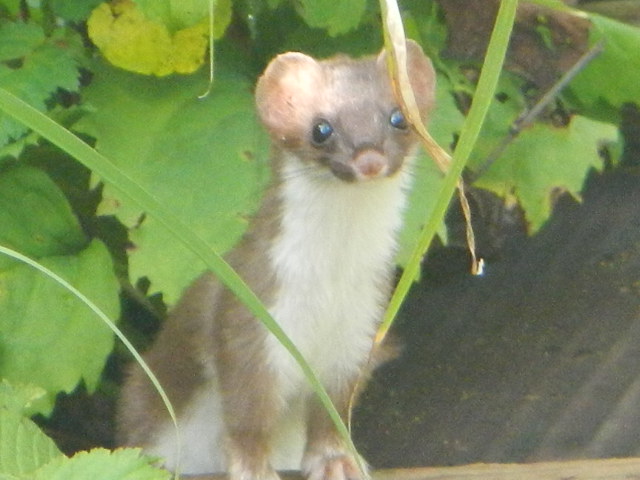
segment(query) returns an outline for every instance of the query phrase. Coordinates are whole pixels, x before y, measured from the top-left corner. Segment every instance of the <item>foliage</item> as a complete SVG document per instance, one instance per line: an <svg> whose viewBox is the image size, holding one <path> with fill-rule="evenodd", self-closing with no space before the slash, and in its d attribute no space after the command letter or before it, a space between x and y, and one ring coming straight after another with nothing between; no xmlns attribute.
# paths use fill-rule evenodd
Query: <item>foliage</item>
<svg viewBox="0 0 640 480"><path fill-rule="evenodd" d="M167 205L217 251L226 251L238 240L246 225L248 216L257 206L267 170L266 141L254 118L251 88L246 78L219 68L216 77L216 87L206 99L196 98L207 89L205 76L198 75L157 80L108 69L102 66L97 68L95 81L85 90L85 98L96 112L83 120L78 128L97 137L97 148L144 188L155 193L160 202ZM121 196L110 184L104 188L100 214L115 214L131 232L131 239L136 245L145 246L129 253L129 267L132 278L147 276L153 281L153 289L162 291L167 301L173 303L183 287L204 266L152 217L141 220L143 213L138 205Z"/></svg>
<svg viewBox="0 0 640 480"><path fill-rule="evenodd" d="M640 84L635 80L633 75L629 73L640 67L640 54L637 48L639 33L639 29L598 15L592 15L593 28L590 32L590 40L593 45L599 41L604 41L604 51L593 61L591 65L580 73L571 84L567 93L567 97L571 104L584 115L603 122L618 122L620 118L620 106L626 103L638 103L640 98Z"/></svg>
<svg viewBox="0 0 640 480"><path fill-rule="evenodd" d="M152 466L149 459L141 456L141 452L135 449L117 450L113 452L103 449L96 449L89 452L81 452L69 459L59 451L52 440L45 435L23 412L30 410L30 404L37 402L39 397L47 393L43 390L27 386L15 386L3 381L0 385L0 480L52 480L56 479L73 480L83 480L94 477L98 472L102 480L168 480L171 475Z"/></svg>
<svg viewBox="0 0 640 480"><path fill-rule="evenodd" d="M378 51L382 43L378 8L372 0L215 1L214 24L216 75L210 95L200 98L209 89L205 68L209 29L209 0L122 0L108 4L95 0L0 0L0 86L80 135L118 168L125 179L144 189L217 253L228 251L241 236L269 178L267 143L253 113L252 86L258 73L276 52L293 49L321 56L341 51L356 55ZM35 133L3 111L9 107L0 103L0 242L48 266L90 297L114 319L119 315L118 289L148 277L151 292L161 292L168 305L174 303L182 288L205 266L125 193L121 184L100 185L102 178L94 173L92 181L75 181L67 170L70 159L48 161L52 148ZM640 88L633 72L640 70L639 29L593 15L590 41L606 40L605 52L576 77L554 106L567 117L560 125L544 119L523 130L496 158L492 156L530 100L525 81L513 74L504 74L467 168L478 185L522 206L532 232L540 228L551 213L553 197L561 190L578 197L588 171L603 168L597 151L602 141L617 142L618 111L625 102L640 102ZM62 289L15 260L0 257L0 377L37 387L39 394L30 396L28 411L49 412L56 393L71 390L81 382L94 389L113 342L113 335ZM469 73L478 67L444 58L447 30L435 1L408 0L401 2L407 32L429 51L438 71L438 107L429 125L433 137L447 149L459 139L468 100L477 88ZM21 412L0 410L0 468L5 469L8 456L24 446L8 446L19 436L7 434L23 428L38 446L31 471L0 470L0 478L58 478L84 474L85 462L122 462L123 467L103 467L117 478L146 478L148 465L133 452L100 452L68 459L55 451ZM398 260L404 266L442 186L442 178L428 158L421 154L415 167L415 178ZM114 218L128 236L124 243L99 227L106 216ZM0 408L10 394L0 389Z"/></svg>
<svg viewBox="0 0 640 480"><path fill-rule="evenodd" d="M193 2L143 1L138 2L128 1L110 4L102 3L92 13L87 22L89 37L111 63L126 70L149 75L165 76L175 72L183 74L192 73L203 64L209 37L208 2L203 0ZM217 1L214 13L213 38L218 38L222 35L231 18L231 5L230 0Z"/></svg>
<svg viewBox="0 0 640 480"><path fill-rule="evenodd" d="M70 294L29 268L3 256L0 263L0 377L13 381L34 384L43 388L49 393L38 406L44 411L50 411L57 392L74 390L79 380L83 379L91 391L95 388L107 356L113 348L113 338L110 331L88 313ZM111 258L102 242L86 238L66 198L52 180L42 170L24 165L6 164L0 173L0 243L19 250L59 273L78 288L86 292L110 315L116 316L118 311L118 284L114 276Z"/></svg>
<svg viewBox="0 0 640 480"><path fill-rule="evenodd" d="M71 93L77 92L80 85L79 78L80 38L74 31L57 29L48 36L41 25L33 22L0 21L0 86L19 96L36 108L42 111L46 109L53 110L54 104L47 104L59 88ZM26 126L20 124L6 115L0 115L0 149L21 139L27 131Z"/></svg>
<svg viewBox="0 0 640 480"><path fill-rule="evenodd" d="M16 478L21 475L26 475L34 471L43 465L62 455L52 440L45 436L32 421L24 416L24 412L29 409L33 403L38 401L46 392L42 389L31 386L12 387L5 379L0 384L0 478Z"/></svg>
<svg viewBox="0 0 640 480"><path fill-rule="evenodd" d="M170 478L169 474L151 466L150 460L142 457L139 450L132 449L110 452L103 449L97 449L90 452L82 452L69 459L62 454L51 440L25 415L40 398L46 395L46 391L32 386L12 384L4 380L0 384L0 480L62 479L69 480L75 479L82 480L93 477L99 472L102 480L161 480Z"/></svg>
<svg viewBox="0 0 640 480"><path fill-rule="evenodd" d="M532 230L538 230L551 213L553 197L560 191L566 191L578 197L587 172L592 168L599 170L602 168L602 161L592 139L612 140L616 138L616 130L614 126L576 115L567 127L557 127L547 124L535 124L523 135L512 142L502 154L501 161L493 163L487 172L475 182L476 186L493 191L506 198L515 197L524 210Z"/></svg>
<svg viewBox="0 0 640 480"><path fill-rule="evenodd" d="M497 90L500 100L493 103L482 132L483 141L476 148L469 164L469 169L483 172L473 185L490 190L511 201L517 201L523 209L531 231L535 232L542 226L551 213L553 199L561 192L568 192L577 198L587 175L591 169L601 170L603 165L598 150L601 145L611 144L617 142L617 128L612 124L603 122L578 114L572 115L566 125L557 126L550 122L539 122L528 128L507 145L495 162L487 160L509 134L511 122L515 121L523 110L523 99L519 90L514 88L519 81L506 74Z"/></svg>

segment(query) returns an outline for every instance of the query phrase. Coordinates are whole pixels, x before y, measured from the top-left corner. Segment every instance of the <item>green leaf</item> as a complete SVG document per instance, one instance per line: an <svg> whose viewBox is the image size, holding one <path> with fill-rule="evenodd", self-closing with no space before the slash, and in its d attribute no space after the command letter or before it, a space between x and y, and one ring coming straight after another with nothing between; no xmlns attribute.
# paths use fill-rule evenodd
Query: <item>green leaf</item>
<svg viewBox="0 0 640 480"><path fill-rule="evenodd" d="M71 391L83 377L90 389L95 387L106 358L112 347L113 337L107 327L99 323L80 302L59 286L34 270L3 255L0 259L0 375L16 383L30 383L44 388L50 396L38 407L45 411L51 407L53 398L58 391ZM89 244L64 196L48 176L38 169L21 165L4 168L0 173L0 244L13 248L51 268L87 293L113 317L119 312L118 287L110 257L105 247L98 240Z"/></svg>
<svg viewBox="0 0 640 480"><path fill-rule="evenodd" d="M46 413L52 407L55 395L60 391L71 392L82 379L90 390L96 387L106 359L113 346L113 335L109 328L92 315L87 307L66 290L27 265L20 264L0 274L0 376L14 383L30 383L44 388L50 395L37 409ZM102 243L95 241L75 256L49 257L39 260L44 266L56 272L89 297L112 318L117 318L119 309L118 288L109 254Z"/></svg>
<svg viewBox="0 0 640 480"><path fill-rule="evenodd" d="M438 75L437 79L436 96L436 107L432 114L428 124L428 130L435 140L446 149L452 147L456 138L464 121L464 116L460 111L455 101L454 90L453 86L448 78L444 75Z"/></svg>
<svg viewBox="0 0 640 480"><path fill-rule="evenodd" d="M71 458L61 457L54 460L35 472L31 479L36 480L84 480L98 476L101 480L168 480L172 477L168 471L152 466L152 459L142 456L140 449L120 449L113 451L102 449L95 449L88 452L80 452Z"/></svg>
<svg viewBox="0 0 640 480"><path fill-rule="evenodd" d="M346 33L358 26L366 9L367 0L301 0L299 4L299 11L310 27L325 28L330 36L334 36Z"/></svg>
<svg viewBox="0 0 640 480"><path fill-rule="evenodd" d="M434 64L437 70L441 70L443 63L439 54L445 47L448 34L445 22L439 6L437 2L426 2L423 0L405 0L402 2L403 12L403 19L408 38L418 39L423 48Z"/></svg>
<svg viewBox="0 0 640 480"><path fill-rule="evenodd" d="M0 4L4 8L5 8L10 17L15 17L19 14L22 2L22 0L3 0Z"/></svg>
<svg viewBox="0 0 640 480"><path fill-rule="evenodd" d="M135 2L141 9L148 18L161 22L172 32L187 27L192 26L200 22L204 19L208 19L209 13L209 2L213 1L215 6L214 15L214 21L221 28L220 35L213 35L216 39L223 33L230 20L231 8L231 0L135 0Z"/></svg>
<svg viewBox="0 0 640 480"><path fill-rule="evenodd" d="M403 228L399 237L399 249L395 260L401 267L405 266L410 259L418 235L424 226L425 220L433 209L436 200L435 195L440 191L443 179L443 175L436 164L421 150L414 162L413 173L413 183L410 191L407 208L404 214Z"/></svg>
<svg viewBox="0 0 640 480"><path fill-rule="evenodd" d="M51 7L57 16L69 21L78 22L86 20L92 10L103 1L101 0L50 0Z"/></svg>
<svg viewBox="0 0 640 480"><path fill-rule="evenodd" d="M565 191L577 197L591 168L602 169L602 162L598 154L598 140L607 141L616 141L617 131L614 126L591 120L581 116L575 116L567 128L557 128L544 124L536 124L513 141L507 148L504 153L475 184L479 187L489 189L504 197L515 194L523 208L532 232L537 231L551 214L552 201L559 191Z"/></svg>
<svg viewBox="0 0 640 480"><path fill-rule="evenodd" d="M508 136L513 124L516 120L527 107L521 88L523 81L514 75L504 71L500 79L499 84L481 130L481 134L476 144L468 165L472 169L484 168L484 164L490 156L494 154L494 150L501 145L504 139ZM526 136L529 130L524 130L520 135Z"/></svg>
<svg viewBox="0 0 640 480"><path fill-rule="evenodd" d="M0 23L0 37L3 41L0 44L0 61L5 61L23 58L45 40L44 33L39 25L33 23L13 22Z"/></svg>
<svg viewBox="0 0 640 480"><path fill-rule="evenodd" d="M38 401L46 395L46 391L39 387L33 385L23 384L14 385L10 383L5 379L0 380L0 410L15 413L22 414L30 409L34 402Z"/></svg>
<svg viewBox="0 0 640 480"><path fill-rule="evenodd" d="M532 232L537 231L551 214L552 200L558 191L567 191L577 197L590 168L601 168L602 164L598 154L598 140L616 141L616 129L611 125L597 122L581 116L575 116L568 127L564 128L538 123L521 131L516 139L495 159L497 149L509 135L512 124L526 108L521 90L521 81L513 75L502 75L498 93L490 108L472 159L468 166L477 172L487 168L487 161L493 161L491 165L473 185L490 190L503 197L516 199L524 211Z"/></svg>
<svg viewBox="0 0 640 480"><path fill-rule="evenodd" d="M96 387L106 359L113 347L113 335L109 328L92 315L86 307L71 294L45 276L25 265L19 265L0 274L0 376L16 383L29 383L40 386L49 392L48 400L37 407L45 413L52 407L55 395L60 391L71 392L82 378L90 390ZM119 309L118 288L109 254L100 242L94 241L77 256L49 257L39 261L46 267L53 270L91 298L104 311L112 318L117 318Z"/></svg>
<svg viewBox="0 0 640 480"><path fill-rule="evenodd" d="M15 387L4 381L0 384L0 479L5 480L77 480L85 480L89 478L99 478L103 480L168 480L172 475L168 472L152 466L154 459L142 456L140 449L121 449L111 452L105 449L95 449L89 452L80 452L70 459L63 455L52 440L48 437L27 417L23 414L21 405L42 394L42 390L32 386Z"/></svg>
<svg viewBox="0 0 640 480"><path fill-rule="evenodd" d="M97 149L111 160L143 188L153 192L158 200L177 214L216 251L224 252L234 245L246 228L247 218L257 207L268 171L266 159L266 139L255 119L250 85L243 78L223 74L220 68L212 92L205 100L196 98L207 88L204 76L157 79L142 77L104 69L86 92L86 97L96 111L82 122L83 128L97 137ZM133 279L148 275L155 289L162 291L169 303L173 302L188 282L205 267L155 219L147 217L139 224L143 212L110 186L105 186L102 213L115 214L130 230L135 246L130 255L130 274Z"/></svg>
<svg viewBox="0 0 640 480"><path fill-rule="evenodd" d="M38 169L24 166L14 166L0 170L0 244L13 248L32 258L72 254L84 247L87 241L76 218L63 194L45 173ZM15 263L0 255L0 271Z"/></svg>
<svg viewBox="0 0 640 480"><path fill-rule="evenodd" d="M183 27L195 24L208 16L209 12L209 3L212 1L217 8L220 0L169 0L170 10L173 18ZM148 4L150 0L146 0ZM159 0L151 0L155 2Z"/></svg>
<svg viewBox="0 0 640 480"><path fill-rule="evenodd" d="M209 46L210 24L208 0L195 0L175 2L174 0L139 0L135 2L103 3L94 9L87 23L89 36L110 63L126 70L147 75L165 76L174 73L186 74L195 72L203 64L206 51ZM213 17L213 39L222 37L231 19L231 5L230 0L217 1Z"/></svg>
<svg viewBox="0 0 640 480"><path fill-rule="evenodd" d="M213 30L213 38L218 39L222 37L231 21L232 15L232 0L168 0L170 5L170 24L175 26L175 28L186 28L202 22L209 23L209 5L210 1L214 1ZM158 0L145 0L146 3L158 3Z"/></svg>
<svg viewBox="0 0 640 480"><path fill-rule="evenodd" d="M41 465L62 455L58 450L53 441L43 434L31 420L17 413L0 410L0 475L19 475L30 474ZM33 478L26 475L25 478Z"/></svg>
<svg viewBox="0 0 640 480"><path fill-rule="evenodd" d="M597 57L581 72L574 78L569 87L568 94L582 114L599 120L619 123L619 109L626 102L640 104L640 82L637 75L640 70L640 29L620 22L596 15L590 15L593 26L590 32L591 43L604 40L604 51Z"/></svg>
<svg viewBox="0 0 640 480"><path fill-rule="evenodd" d="M63 31L46 39L40 27L29 23L4 23L0 36L3 40L0 48L1 60L19 60L18 66L0 62L0 86L15 94L41 111L45 110L46 101L60 88L70 91L77 91L79 84L78 63L76 57L77 46L74 42L75 37L67 36ZM12 140L16 140L28 130L25 126L16 122L4 113L0 113L0 148Z"/></svg>
<svg viewBox="0 0 640 480"><path fill-rule="evenodd" d="M25 149L26 147L35 145L39 142L40 138L36 133L31 132L0 148L0 166L3 162L7 162L19 157Z"/></svg>
<svg viewBox="0 0 640 480"><path fill-rule="evenodd" d="M39 389L32 387L12 387L4 380L0 385L0 478L17 478L22 476L26 478L37 469L49 462L63 456L52 440L48 437L28 418L23 415L20 408L14 406L30 400L38 393Z"/></svg>

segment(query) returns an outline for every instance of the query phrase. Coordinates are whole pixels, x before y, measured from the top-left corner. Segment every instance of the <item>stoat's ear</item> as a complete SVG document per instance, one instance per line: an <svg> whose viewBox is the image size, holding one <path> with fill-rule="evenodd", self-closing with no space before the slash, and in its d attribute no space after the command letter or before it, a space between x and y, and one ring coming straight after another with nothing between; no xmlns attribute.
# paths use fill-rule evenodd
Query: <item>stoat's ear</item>
<svg viewBox="0 0 640 480"><path fill-rule="evenodd" d="M422 117L425 118L435 105L435 98L436 76L431 60L424 53L419 44L412 40L407 40L406 44L407 52L407 66L408 74L420 112ZM386 53L384 50L379 54L377 62L380 68L387 69L387 62Z"/></svg>
<svg viewBox="0 0 640 480"><path fill-rule="evenodd" d="M300 135L302 131L306 132L310 124L322 90L323 80L322 68L316 60L304 54L295 52L288 52L280 55L270 62L265 71L258 81L256 89L256 105L259 116L272 137L284 142L293 141Z"/></svg>

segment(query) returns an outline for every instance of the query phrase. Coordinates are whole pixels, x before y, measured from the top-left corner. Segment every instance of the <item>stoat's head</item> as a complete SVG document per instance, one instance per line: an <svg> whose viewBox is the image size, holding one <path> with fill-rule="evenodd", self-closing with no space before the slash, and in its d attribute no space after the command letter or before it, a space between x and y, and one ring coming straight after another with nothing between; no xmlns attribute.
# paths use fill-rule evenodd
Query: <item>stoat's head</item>
<svg viewBox="0 0 640 480"><path fill-rule="evenodd" d="M394 96L387 68L386 54L383 50L378 56L355 60L345 56L319 61L301 53L285 53L272 60L259 80L256 89L256 101L258 113L276 148L290 153L312 171L328 171L341 180L349 182L388 177L399 171L408 155L416 145L417 137L406 121ZM417 43L407 41L407 64L409 76L422 118L426 119L434 104L435 90L435 74L431 63Z"/></svg>

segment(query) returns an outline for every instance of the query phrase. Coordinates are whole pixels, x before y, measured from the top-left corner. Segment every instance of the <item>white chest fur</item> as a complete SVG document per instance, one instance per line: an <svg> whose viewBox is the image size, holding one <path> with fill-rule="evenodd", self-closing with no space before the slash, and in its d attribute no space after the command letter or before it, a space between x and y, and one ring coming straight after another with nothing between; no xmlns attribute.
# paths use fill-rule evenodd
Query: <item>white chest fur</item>
<svg viewBox="0 0 640 480"><path fill-rule="evenodd" d="M386 303L386 279L395 253L396 233L400 226L410 174L402 171L394 177L363 183L349 184L336 179L296 173L301 168L291 161L291 172L284 172L284 181L280 190L283 204L281 234L274 241L268 254L277 279L275 302L268 306L272 314L300 350L327 388L353 374L367 357L371 346L371 340ZM179 419L183 438L191 440L181 462L182 473L199 473L226 470L224 451L220 447L225 428L221 412L219 388L213 372L210 384L200 392ZM288 405L287 414L279 423L274 435L272 464L279 469L299 469L305 433L303 400L295 395L305 395L308 389L297 364L273 336L268 336L269 360L280 382L278 386L283 401ZM168 468L175 469L177 465L174 428L168 421L155 436L154 440L147 448L148 452L165 457Z"/></svg>
<svg viewBox="0 0 640 480"><path fill-rule="evenodd" d="M325 385L330 387L332 381L339 381L361 366L371 347L371 341L387 300L386 282L396 248L396 232L400 228L409 175L405 170L394 177L350 184L328 176L300 175L300 166L295 158L289 158L283 173L281 235L273 241L270 257L277 280L276 301L269 307L272 314L309 362ZM284 392L298 389L301 380L299 369L275 339L271 338L270 357L274 370L281 372Z"/></svg>

